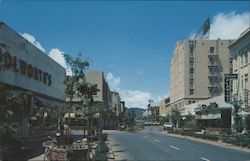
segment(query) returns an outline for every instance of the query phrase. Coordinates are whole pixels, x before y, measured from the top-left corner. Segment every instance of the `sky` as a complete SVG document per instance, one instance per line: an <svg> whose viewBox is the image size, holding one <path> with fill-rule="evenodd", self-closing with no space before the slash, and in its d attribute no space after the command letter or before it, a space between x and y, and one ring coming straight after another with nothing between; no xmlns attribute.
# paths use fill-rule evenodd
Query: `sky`
<svg viewBox="0 0 250 161"><path fill-rule="evenodd" d="M69 54L74 57L81 51L83 59L90 61L90 66L86 72L93 70L103 71L111 89L119 92L122 100L125 101L127 107L135 107L146 108L149 100L159 101L170 95L170 62L176 42L187 39L192 39L207 18L211 19L210 39L234 39L238 38L240 34L250 26L250 1L137 1L108 1L54 0L36 1L26 0L22 1L16 0L0 0L0 20L5 23L39 48L60 64L65 67L65 62L63 58L63 53Z"/></svg>

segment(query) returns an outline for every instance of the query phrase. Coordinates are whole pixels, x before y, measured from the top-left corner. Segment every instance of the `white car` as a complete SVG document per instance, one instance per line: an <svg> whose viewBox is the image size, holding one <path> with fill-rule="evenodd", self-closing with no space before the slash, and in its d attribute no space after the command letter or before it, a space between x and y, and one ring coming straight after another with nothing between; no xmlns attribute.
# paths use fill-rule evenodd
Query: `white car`
<svg viewBox="0 0 250 161"><path fill-rule="evenodd" d="M163 128L165 130L172 130L173 129L173 125L170 123L164 123Z"/></svg>

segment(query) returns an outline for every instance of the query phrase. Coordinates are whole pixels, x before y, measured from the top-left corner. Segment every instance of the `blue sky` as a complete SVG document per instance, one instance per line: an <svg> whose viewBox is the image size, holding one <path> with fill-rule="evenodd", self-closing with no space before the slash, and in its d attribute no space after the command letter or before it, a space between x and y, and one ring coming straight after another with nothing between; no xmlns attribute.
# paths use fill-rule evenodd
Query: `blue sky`
<svg viewBox="0 0 250 161"><path fill-rule="evenodd" d="M20 34L27 33L32 40L41 45L47 54L53 55L53 51L60 51L74 56L80 52L83 53L83 57L90 61L91 65L90 70L99 70L104 71L112 89L120 92L123 100L125 100L128 106L138 106L145 108L148 99L153 98L156 102L168 95L170 91L169 64L176 41L186 39L196 32L207 18L210 17L214 26L214 37L219 31L218 27L222 23L228 27L233 23L239 26L236 30L243 31L250 22L250 18L246 19L249 15L250 5L248 1L225 1L221 2L211 1L204 2L200 1L177 2L167 1L160 1L156 2L150 1L103 1L69 1L65 0L59 1L36 1L0 0L0 20L4 22ZM220 38L236 38L239 34L238 32L233 35L221 34ZM55 59L61 59L55 52ZM241 26L238 20L242 21Z"/></svg>

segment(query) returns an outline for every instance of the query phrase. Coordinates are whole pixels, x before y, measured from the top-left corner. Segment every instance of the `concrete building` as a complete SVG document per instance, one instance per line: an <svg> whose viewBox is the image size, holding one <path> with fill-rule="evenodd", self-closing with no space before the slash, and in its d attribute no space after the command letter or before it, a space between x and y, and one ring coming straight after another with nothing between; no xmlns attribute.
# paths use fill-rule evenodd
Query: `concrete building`
<svg viewBox="0 0 250 161"><path fill-rule="evenodd" d="M94 100L95 101L104 102L107 107L108 107L110 103L109 104L110 98L109 99L110 95L109 96L110 91L109 87L104 77L104 73L100 71L89 71L91 72L87 73L86 77L86 81L92 84L97 84L97 88L101 91L98 91L96 95L93 96Z"/></svg>
<svg viewBox="0 0 250 161"><path fill-rule="evenodd" d="M224 99L224 95L220 95L206 100L204 100L187 106L191 106L185 110L186 115L193 114L191 115L195 114L195 118L200 129L201 128L226 128L230 129L231 125L231 113L233 105L230 104L225 102Z"/></svg>
<svg viewBox="0 0 250 161"><path fill-rule="evenodd" d="M65 87L64 83L65 77L66 72L64 68L23 37L15 31L2 22L0 22L0 84L4 84L9 86L13 92L20 93L24 94L27 101L28 102L25 106L26 109L30 109L28 116L29 118L25 118L22 122L22 128L19 136L28 136L33 134L33 131L31 129L31 116L34 122L37 120L37 117L32 117L32 113L40 109L36 103L39 102L45 106L59 106L65 104ZM51 113L46 113L46 116L51 114L54 112L49 112ZM5 106L1 101L0 106ZM51 126L54 122L50 122Z"/></svg>
<svg viewBox="0 0 250 161"><path fill-rule="evenodd" d="M177 42L171 62L170 68L171 86L171 91L170 100L171 108L178 108L182 113L184 110L184 106L206 99L223 94L224 88L224 73L230 73L230 67L231 69L229 50L228 48L231 41L229 40L217 40L186 40L179 42Z"/></svg>
<svg viewBox="0 0 250 161"><path fill-rule="evenodd" d="M125 107L126 109L125 102L123 101L119 102L121 103L120 108L121 106L120 110L121 108L120 112L125 112Z"/></svg>
<svg viewBox="0 0 250 161"><path fill-rule="evenodd" d="M171 114L170 101L170 97L164 99L161 101L160 100L159 111L159 115L163 117L167 116Z"/></svg>
<svg viewBox="0 0 250 161"><path fill-rule="evenodd" d="M233 73L238 75L238 78L235 80L233 80L233 89L232 96L233 100L239 102L240 105L242 110L238 113L240 114L242 118L241 117L243 124L244 122L248 123L247 125L247 129L250 130L250 103L249 98L250 80L249 82L250 76L250 29L249 27L246 31L241 34L239 38L230 45L230 53L233 59Z"/></svg>
<svg viewBox="0 0 250 161"><path fill-rule="evenodd" d="M158 120L159 118L159 112L160 102L153 102L151 103L149 109L150 107L152 118L156 121L160 121Z"/></svg>
<svg viewBox="0 0 250 161"><path fill-rule="evenodd" d="M121 99L118 92L112 91L111 90L112 101L112 105L110 109L111 109L111 111L115 112L117 116L118 116L121 111Z"/></svg>
<svg viewBox="0 0 250 161"><path fill-rule="evenodd" d="M142 114L144 118L151 116L152 114L151 110L148 108L144 110L143 114Z"/></svg>

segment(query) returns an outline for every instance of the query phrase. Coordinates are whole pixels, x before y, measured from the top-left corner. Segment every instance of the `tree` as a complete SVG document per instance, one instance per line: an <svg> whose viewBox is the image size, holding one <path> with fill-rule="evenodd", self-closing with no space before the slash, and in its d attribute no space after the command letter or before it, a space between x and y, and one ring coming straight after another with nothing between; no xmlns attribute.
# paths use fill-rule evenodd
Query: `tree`
<svg viewBox="0 0 250 161"><path fill-rule="evenodd" d="M88 135L92 136L92 132L93 130L92 126L95 119L94 117L97 112L98 114L98 112L95 107L93 104L94 103L93 96L95 94L99 91L96 84L93 84L86 82L85 78L84 71L89 65L90 64L86 61L81 59L81 54L79 54L77 58L73 58L65 53L64 57L67 65L67 69L70 69L72 75L67 77L65 80L66 88L65 92L68 97L69 97L70 101L70 107L72 107L72 101L73 97L77 97L81 99L82 102L83 103L79 105L81 111L86 118L88 126ZM87 106L86 108L84 107Z"/></svg>
<svg viewBox="0 0 250 161"><path fill-rule="evenodd" d="M172 109L170 117L171 119L172 124L178 129L180 125L182 117L181 119L181 115L180 112L177 108L173 108L175 109Z"/></svg>
<svg viewBox="0 0 250 161"><path fill-rule="evenodd" d="M11 91L10 87L4 84L0 83L0 109L1 107L0 114L0 144L3 148L3 160L8 159L12 160L16 159L20 157L21 147L23 143L18 134L17 131L23 119L27 118L28 114L27 104L27 100L25 100L25 96L23 93L17 94L13 94Z"/></svg>

